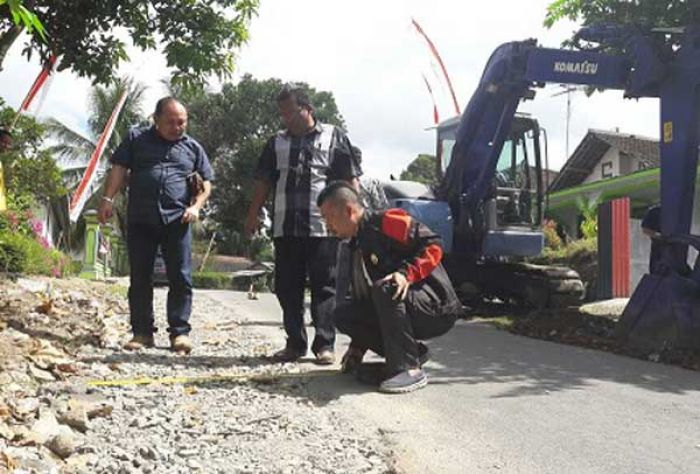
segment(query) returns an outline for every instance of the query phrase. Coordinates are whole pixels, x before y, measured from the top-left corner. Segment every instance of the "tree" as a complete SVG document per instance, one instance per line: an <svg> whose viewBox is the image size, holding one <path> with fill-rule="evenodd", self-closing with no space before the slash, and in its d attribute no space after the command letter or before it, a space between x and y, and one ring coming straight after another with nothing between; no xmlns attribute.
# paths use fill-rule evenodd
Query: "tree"
<svg viewBox="0 0 700 474"><path fill-rule="evenodd" d="M700 22L700 5L694 0L599 0L593 1L571 0L556 0L548 6L545 21L545 26L550 27L558 21L565 18L574 21L583 21L584 25L599 23L610 23L638 25L644 27L676 27Z"/></svg>
<svg viewBox="0 0 700 474"><path fill-rule="evenodd" d="M47 119L44 124L47 131L58 143L49 149L59 158L60 163L65 168L84 169L91 155L108 119L122 94L127 90L127 95L124 105L115 125L114 132L106 146L102 156L105 161L114 151L131 126L144 125L147 121L142 109L142 104L146 87L130 78L117 78L109 87L95 86L89 91L89 114L88 121L89 133L87 137L55 119L51 118Z"/></svg>
<svg viewBox="0 0 700 474"><path fill-rule="evenodd" d="M225 83L220 93L209 93L184 98L185 104L189 109L190 127L189 133L203 144L215 168L215 189L212 195L213 218L234 245L229 246L229 251L241 254L250 250L250 243L241 238L245 216L252 193L255 166L266 141L282 126L278 117L276 97L283 84L279 79L257 80L246 74L237 84ZM317 120L343 127L345 122L339 112L332 93L316 90L303 83L301 85L307 92L316 109L315 114Z"/></svg>
<svg viewBox="0 0 700 474"><path fill-rule="evenodd" d="M416 157L401 174L399 179L403 180L419 182L428 185L436 185L439 179L437 174L436 163L436 157L431 155L421 154Z"/></svg>
<svg viewBox="0 0 700 474"><path fill-rule="evenodd" d="M126 44L122 39L126 33L135 47L146 50L162 46L169 67L174 69L173 77L176 82L190 86L203 84L207 75L214 74L222 78L230 77L234 66L234 51L247 40L249 20L256 14L259 0L135 0L127 2L115 0L24 0L25 6L36 14L46 31L47 41L43 42L37 35L29 36L23 52L28 58L37 53L45 60L53 53L60 57L59 69L69 69L82 77L91 77L95 83L106 84L110 82L120 63L127 60ZM0 10L0 66L10 46L16 41L24 27L14 24L10 9Z"/></svg>
<svg viewBox="0 0 700 474"><path fill-rule="evenodd" d="M46 131L43 126L31 117L21 115L13 130L13 149L0 154L10 207L19 210L27 209L37 202L45 202L52 198L65 195L66 191L62 184L60 171L56 165L51 153L43 147L43 139ZM0 98L0 123L9 123L15 116L15 109L7 107Z"/></svg>

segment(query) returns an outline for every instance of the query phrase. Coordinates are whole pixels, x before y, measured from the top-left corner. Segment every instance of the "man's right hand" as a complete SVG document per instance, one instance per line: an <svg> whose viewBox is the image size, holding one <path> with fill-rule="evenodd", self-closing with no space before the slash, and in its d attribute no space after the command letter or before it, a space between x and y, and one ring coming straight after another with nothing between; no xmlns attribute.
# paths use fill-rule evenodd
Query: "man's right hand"
<svg viewBox="0 0 700 474"><path fill-rule="evenodd" d="M102 200L99 207L98 212L98 220L100 224L104 224L112 217L113 213L113 204L105 200Z"/></svg>
<svg viewBox="0 0 700 474"><path fill-rule="evenodd" d="M252 238L252 237L257 231L259 226L259 222L258 218L256 214L249 213L246 219L244 226L244 236L248 239Z"/></svg>

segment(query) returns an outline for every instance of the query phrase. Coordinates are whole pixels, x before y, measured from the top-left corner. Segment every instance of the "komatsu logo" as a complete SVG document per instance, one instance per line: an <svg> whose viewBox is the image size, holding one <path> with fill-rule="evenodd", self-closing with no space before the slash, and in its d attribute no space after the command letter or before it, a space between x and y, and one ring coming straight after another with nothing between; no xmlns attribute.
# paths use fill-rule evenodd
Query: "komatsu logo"
<svg viewBox="0 0 700 474"><path fill-rule="evenodd" d="M582 74L589 75L596 75L598 68L598 64L586 61L582 62L554 62L554 71L560 73Z"/></svg>

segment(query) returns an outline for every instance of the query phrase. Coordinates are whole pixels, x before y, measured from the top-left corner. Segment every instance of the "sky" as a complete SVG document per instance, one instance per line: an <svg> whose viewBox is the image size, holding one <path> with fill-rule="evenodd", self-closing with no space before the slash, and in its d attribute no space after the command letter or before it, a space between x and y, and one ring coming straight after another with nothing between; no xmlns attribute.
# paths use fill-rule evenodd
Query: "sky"
<svg viewBox="0 0 700 474"><path fill-rule="evenodd" d="M576 30L576 23L565 21L548 30L542 26L547 6L553 0L491 0L487 1L425 0L261 0L259 12L250 25L250 40L238 53L237 68L234 79L248 73L259 79L278 78L284 81L305 81L315 88L332 92L346 123L351 141L363 150L363 166L366 174L379 178L397 175L420 153L434 153L435 141L431 98L421 77L428 65L429 51L411 28L411 17L418 21L436 46L450 75L460 107L464 108L475 88L488 58L495 48L505 42L536 37L542 46L557 47ZM570 153L589 129L618 130L623 133L658 138L658 101L654 99L624 100L620 91L607 91L588 98L581 92L571 93ZM548 132L550 169L559 169L566 160L566 95L557 95L562 89L557 84L538 90L535 100L521 104L519 111L532 114ZM39 116L52 116L79 130L86 130L89 81L64 70L55 76ZM17 41L0 72L1 96L10 106L18 107L39 70L38 62L29 62L21 55L22 43ZM149 112L165 92L160 82L168 73L164 59L158 51L143 53L131 48L131 61L121 67L119 74L131 75L148 86L144 108ZM436 90L442 119L452 115L453 107L443 106L441 90ZM219 85L213 80L209 86L215 90Z"/></svg>

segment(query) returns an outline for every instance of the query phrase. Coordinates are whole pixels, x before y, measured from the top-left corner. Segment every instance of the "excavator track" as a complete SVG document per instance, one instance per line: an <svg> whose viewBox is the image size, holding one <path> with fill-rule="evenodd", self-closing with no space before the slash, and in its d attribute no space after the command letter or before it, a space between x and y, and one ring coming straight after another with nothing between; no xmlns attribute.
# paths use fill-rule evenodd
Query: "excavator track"
<svg viewBox="0 0 700 474"><path fill-rule="evenodd" d="M455 286L463 300L468 304L477 300L497 299L533 308L546 308L553 309L581 305L585 292L585 287L577 272L567 267L537 265L518 262L491 262L487 261L469 265L451 263L446 266Z"/></svg>

